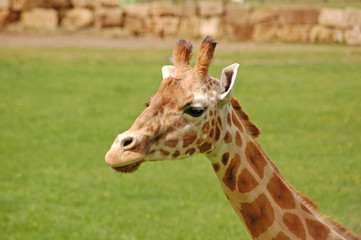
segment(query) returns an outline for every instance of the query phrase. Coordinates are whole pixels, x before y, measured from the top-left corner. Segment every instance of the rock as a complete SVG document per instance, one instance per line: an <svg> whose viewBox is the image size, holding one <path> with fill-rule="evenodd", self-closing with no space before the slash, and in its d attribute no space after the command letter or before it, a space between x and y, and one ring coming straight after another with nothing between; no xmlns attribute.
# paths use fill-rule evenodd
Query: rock
<svg viewBox="0 0 361 240"><path fill-rule="evenodd" d="M100 2L101 6L108 7L120 7L120 1L118 0L100 0Z"/></svg>
<svg viewBox="0 0 361 240"><path fill-rule="evenodd" d="M169 16L165 16L163 17L156 17L154 21L155 25L155 29L154 30L157 35L161 37L168 36L175 36L177 35L180 23L180 18L178 17Z"/></svg>
<svg viewBox="0 0 361 240"><path fill-rule="evenodd" d="M274 22L264 22L255 25L254 28L252 36L252 39L256 41L262 42L275 40L277 37L278 28L278 24Z"/></svg>
<svg viewBox="0 0 361 240"><path fill-rule="evenodd" d="M74 9L67 10L64 17L61 22L61 26L68 30L74 31L85 27L91 26L94 22L94 16L93 12L89 9L85 8L72 8Z"/></svg>
<svg viewBox="0 0 361 240"><path fill-rule="evenodd" d="M46 2L45 0L41 6L43 7L50 8L67 8L71 6L71 1L69 0L46 0Z"/></svg>
<svg viewBox="0 0 361 240"><path fill-rule="evenodd" d="M208 18L201 18L199 29L199 33L201 37L209 36L213 36L219 39L220 38L222 38L225 32L224 23L224 22L221 17L212 17Z"/></svg>
<svg viewBox="0 0 361 240"><path fill-rule="evenodd" d="M309 38L311 27L310 25L283 25L278 32L278 37L281 41L290 42L308 42L309 40Z"/></svg>
<svg viewBox="0 0 361 240"><path fill-rule="evenodd" d="M241 24L233 26L232 27L230 30L231 32L232 37L234 40L238 40L242 41L246 40L250 40L252 37L254 29L254 25L252 24L247 23L245 24Z"/></svg>
<svg viewBox="0 0 361 240"><path fill-rule="evenodd" d="M15 11L24 11L24 10L36 7L39 7L43 5L46 0L11 0L11 9Z"/></svg>
<svg viewBox="0 0 361 240"><path fill-rule="evenodd" d="M230 5L226 7L225 14L225 20L224 33L221 33L226 37L234 40L238 40L242 41L247 40L251 40L254 28L254 24L252 22L252 15L254 11L252 7L245 5L247 6L241 5L243 6L237 5Z"/></svg>
<svg viewBox="0 0 361 240"><path fill-rule="evenodd" d="M127 17L129 16L130 17L147 18L150 14L151 12L151 8L149 4L139 4L135 5L127 5L123 7L124 12Z"/></svg>
<svg viewBox="0 0 361 240"><path fill-rule="evenodd" d="M9 9L10 7L10 0L0 0L0 10L3 9Z"/></svg>
<svg viewBox="0 0 361 240"><path fill-rule="evenodd" d="M154 16L173 16L188 17L196 15L196 5L194 4L175 4L167 2L156 2L151 5L151 14Z"/></svg>
<svg viewBox="0 0 361 240"><path fill-rule="evenodd" d="M347 25L346 16L344 10L336 9L322 9L319 16L318 21L320 25L336 28L345 28Z"/></svg>
<svg viewBox="0 0 361 240"><path fill-rule="evenodd" d="M253 9L253 8L249 6L237 5L227 5L225 11L225 23L234 25L241 24L249 23Z"/></svg>
<svg viewBox="0 0 361 240"><path fill-rule="evenodd" d="M184 17L191 17L197 15L197 5L193 3L183 3L185 4L180 4L176 5L177 12L177 16Z"/></svg>
<svg viewBox="0 0 361 240"><path fill-rule="evenodd" d="M56 10L52 9L38 8L33 8L33 9L26 11L22 12L21 14L20 21L23 26L31 28L51 30L57 28L59 20L58 14Z"/></svg>
<svg viewBox="0 0 361 240"><path fill-rule="evenodd" d="M345 42L349 45L361 45L361 29L360 25L356 25L351 29L349 29L345 31L344 38Z"/></svg>
<svg viewBox="0 0 361 240"><path fill-rule="evenodd" d="M317 25L313 27L312 28L310 32L310 41L313 42L330 42L328 43L335 42L344 42L343 33L341 29L336 29L320 25Z"/></svg>
<svg viewBox="0 0 361 240"><path fill-rule="evenodd" d="M0 10L0 28L1 28L7 24L7 20L9 15L10 15L10 10Z"/></svg>
<svg viewBox="0 0 361 240"><path fill-rule="evenodd" d="M205 17L214 17L223 15L224 11L224 6L222 2L220 1L208 2L210 1L202 1L200 2L199 3L199 12L200 16Z"/></svg>
<svg viewBox="0 0 361 240"><path fill-rule="evenodd" d="M178 13L175 5L169 2L156 2L151 5L151 14L154 16L178 16Z"/></svg>
<svg viewBox="0 0 361 240"><path fill-rule="evenodd" d="M127 5L123 7L124 13L124 28L135 35L145 35L146 33L153 32L155 25L154 19L150 17L151 13L151 6L150 4L142 3L144 4L128 5Z"/></svg>
<svg viewBox="0 0 361 240"><path fill-rule="evenodd" d="M296 9L281 9L280 14L280 23L284 25L305 24L310 24L315 25L318 23L318 19L320 12L320 10L315 8L298 8Z"/></svg>
<svg viewBox="0 0 361 240"><path fill-rule="evenodd" d="M102 0L71 0L72 5L76 8L93 8L100 7L102 4Z"/></svg>
<svg viewBox="0 0 361 240"><path fill-rule="evenodd" d="M345 17L345 23L346 27L353 28L355 27L353 26L361 26L361 10L357 9L350 8L346 8L344 11Z"/></svg>
<svg viewBox="0 0 361 240"><path fill-rule="evenodd" d="M130 31L124 28L120 27L107 27L109 28L102 29L102 35L108 38L121 38L130 37L132 35Z"/></svg>
<svg viewBox="0 0 361 240"><path fill-rule="evenodd" d="M149 21L149 20L137 17L127 16L125 16L124 21L124 28L135 35L144 35L150 31L154 30L151 28L152 26Z"/></svg>
<svg viewBox="0 0 361 240"><path fill-rule="evenodd" d="M201 23L200 17L196 16L193 16L186 18L181 21L179 29L179 35L186 38L196 38L200 37L199 29L200 27L200 21Z"/></svg>
<svg viewBox="0 0 361 240"><path fill-rule="evenodd" d="M200 26L199 30L200 34L202 37L209 36L213 36L219 38L221 37L221 35L222 21L220 17L211 17L209 18L201 18Z"/></svg>
<svg viewBox="0 0 361 240"><path fill-rule="evenodd" d="M110 27L121 26L123 18L123 10L120 8L116 8L118 7L113 8L107 7L108 8L103 7L95 10L95 26L98 28L106 27Z"/></svg>
<svg viewBox="0 0 361 240"><path fill-rule="evenodd" d="M348 8L344 10L336 9L322 9L320 15L318 19L320 25L326 26L328 27L344 29L349 28L353 28L353 26L357 25L361 26L361 10L349 8Z"/></svg>
<svg viewBox="0 0 361 240"><path fill-rule="evenodd" d="M0 29L5 26L5 25L18 20L19 18L19 13L11 10L9 9L0 9Z"/></svg>
<svg viewBox="0 0 361 240"><path fill-rule="evenodd" d="M269 8L263 8L265 9L260 9L252 12L251 21L251 22L255 24L267 22L271 22L275 23L278 22L280 11L279 9Z"/></svg>

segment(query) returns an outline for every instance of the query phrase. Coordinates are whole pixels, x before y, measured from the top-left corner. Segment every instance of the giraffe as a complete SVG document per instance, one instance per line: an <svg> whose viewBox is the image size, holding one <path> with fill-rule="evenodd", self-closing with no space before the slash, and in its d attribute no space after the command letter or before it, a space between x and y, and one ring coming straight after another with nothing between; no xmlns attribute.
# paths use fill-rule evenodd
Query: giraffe
<svg viewBox="0 0 361 240"><path fill-rule="evenodd" d="M162 71L163 79L157 93L146 102L147 107L135 121L129 130L117 136L105 158L107 164L117 171L129 173L136 171L143 162L161 160L182 159L200 153L205 154L210 161L226 196L234 210L251 235L253 239L273 239L277 240L296 239L330 240L335 239L361 239L336 222L322 216L313 202L299 193L283 178L278 169L262 150L256 139L260 133L259 128L250 121L249 115L244 112L237 99L232 97L233 88L238 70L240 64L233 64L222 70L221 80L211 77L208 72L217 43L210 37L205 37L197 54L195 67L190 66L192 44L184 40L179 40L173 51L174 66L163 66Z"/></svg>

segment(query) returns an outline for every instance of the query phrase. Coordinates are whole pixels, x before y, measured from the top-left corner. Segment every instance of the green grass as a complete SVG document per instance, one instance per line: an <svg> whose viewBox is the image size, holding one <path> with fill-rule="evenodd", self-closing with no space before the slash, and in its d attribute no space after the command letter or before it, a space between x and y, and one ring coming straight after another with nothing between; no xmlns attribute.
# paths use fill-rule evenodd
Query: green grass
<svg viewBox="0 0 361 240"><path fill-rule="evenodd" d="M117 134L128 129L144 107L144 103L157 89L161 80L160 66L166 65L171 50L140 50L53 48L0 48L0 239L168 239L250 239L225 197L209 162L204 156L198 156L182 161L168 161L143 164L135 174L119 175L104 163L104 156ZM304 47L280 44L274 50L273 45L249 50L225 50L219 45L211 72L213 76L220 77L221 68L238 61L241 65L235 88L234 94L263 132L259 140L268 154L295 188L318 202L323 213L332 216L357 233L361 234L361 161L360 157L361 63L361 50L344 46L309 46Z"/></svg>

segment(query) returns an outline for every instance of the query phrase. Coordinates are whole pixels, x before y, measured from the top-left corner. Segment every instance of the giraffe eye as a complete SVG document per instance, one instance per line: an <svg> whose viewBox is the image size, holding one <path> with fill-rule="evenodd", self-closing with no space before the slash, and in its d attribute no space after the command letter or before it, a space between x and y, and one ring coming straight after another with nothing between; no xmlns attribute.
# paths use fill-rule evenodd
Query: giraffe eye
<svg viewBox="0 0 361 240"><path fill-rule="evenodd" d="M185 108L184 113L185 113L192 116L193 117L198 117L202 115L205 110L203 107L190 107L186 109Z"/></svg>

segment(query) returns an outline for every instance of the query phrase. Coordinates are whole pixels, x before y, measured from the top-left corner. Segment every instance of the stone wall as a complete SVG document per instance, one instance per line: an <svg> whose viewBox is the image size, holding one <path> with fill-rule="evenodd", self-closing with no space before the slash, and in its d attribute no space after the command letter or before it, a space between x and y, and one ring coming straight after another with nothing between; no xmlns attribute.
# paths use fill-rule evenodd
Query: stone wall
<svg viewBox="0 0 361 240"><path fill-rule="evenodd" d="M158 3L130 5L119 7L119 0L0 0L0 29L16 24L24 28L46 30L64 29L70 31L76 31L86 28L93 28L106 31L115 30L128 34L137 35L153 35L161 37L177 36L185 38L199 38L207 35L239 41L253 41L316 42L338 42L353 45L361 45L361 10L349 8L344 9L294 8L267 8L255 9L248 5L236 4L225 5L221 2L211 2L201 1L197 4L185 4L179 5L171 3Z"/></svg>

